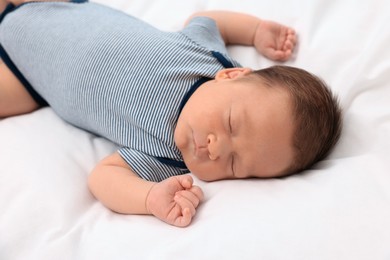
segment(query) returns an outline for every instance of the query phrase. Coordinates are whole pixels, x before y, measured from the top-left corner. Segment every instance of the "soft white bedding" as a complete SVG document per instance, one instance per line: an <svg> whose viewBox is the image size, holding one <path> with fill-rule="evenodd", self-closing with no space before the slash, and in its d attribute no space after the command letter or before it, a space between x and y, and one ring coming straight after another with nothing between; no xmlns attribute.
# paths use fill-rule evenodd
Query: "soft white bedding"
<svg viewBox="0 0 390 260"><path fill-rule="evenodd" d="M240 11L288 24L298 30L299 44L294 59L286 64L308 69L324 78L339 95L344 111L344 131L339 144L328 158L302 174L283 179L228 181L209 183L196 181L204 190L205 198L192 225L183 229L170 226L151 216L128 216L116 214L105 208L91 196L86 185L87 175L98 160L114 151L115 147L107 141L71 126L62 121L48 107L28 115L0 120L0 259L10 260L21 259L267 259L390 259L390 33L389 26L390 2L383 0L349 0L339 1L317 0L290 1L244 0L188 0L184 1L164 0L98 0L103 3L141 18L164 30L178 30L193 11L219 9ZM274 64L257 54L252 47L235 47L229 49L230 53L244 65L259 68Z"/></svg>

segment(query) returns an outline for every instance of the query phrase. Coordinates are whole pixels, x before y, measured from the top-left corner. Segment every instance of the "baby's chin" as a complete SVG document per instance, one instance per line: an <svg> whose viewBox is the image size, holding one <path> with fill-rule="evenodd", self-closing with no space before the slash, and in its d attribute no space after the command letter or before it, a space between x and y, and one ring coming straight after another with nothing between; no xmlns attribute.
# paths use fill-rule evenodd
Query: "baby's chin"
<svg viewBox="0 0 390 260"><path fill-rule="evenodd" d="M202 181L208 182L219 181L217 180L222 180L225 178L219 178L215 175L209 172L199 172L195 170L190 170L192 169L188 168L193 176L194 176L198 179Z"/></svg>
<svg viewBox="0 0 390 260"><path fill-rule="evenodd" d="M196 178L200 180L206 182L210 182L217 181L220 179L216 179L211 177L211 178L209 177L199 176L195 174L193 174Z"/></svg>

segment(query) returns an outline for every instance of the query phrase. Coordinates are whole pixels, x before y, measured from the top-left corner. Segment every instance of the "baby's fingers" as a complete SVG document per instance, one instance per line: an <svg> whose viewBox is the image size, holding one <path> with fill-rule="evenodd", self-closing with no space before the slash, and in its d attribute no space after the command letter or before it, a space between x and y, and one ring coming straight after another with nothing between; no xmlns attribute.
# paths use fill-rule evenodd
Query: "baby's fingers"
<svg viewBox="0 0 390 260"><path fill-rule="evenodd" d="M192 216L194 216L196 212L195 208L197 207L195 206L194 206L193 202L185 196L177 193L174 198L175 202L178 204L181 209L182 215L184 215L184 212L187 208ZM188 194L187 194L185 195L190 195Z"/></svg>
<svg viewBox="0 0 390 260"><path fill-rule="evenodd" d="M288 49L284 50L280 50L268 49L265 55L269 58L270 58L277 61L284 61L288 60L291 56L292 54L292 50Z"/></svg>
<svg viewBox="0 0 390 260"><path fill-rule="evenodd" d="M185 227L189 225L191 223L192 219L192 215L189 209L185 208L187 209L182 210L182 216L180 216L175 220L174 225L180 227Z"/></svg>
<svg viewBox="0 0 390 260"><path fill-rule="evenodd" d="M178 198L183 197L189 201L190 202L191 202L194 208L198 207L199 203L200 203L200 199L192 192L188 190L184 190L176 193L175 201L177 201Z"/></svg>
<svg viewBox="0 0 390 260"><path fill-rule="evenodd" d="M179 194L186 197L192 202L195 207L197 207L200 202L201 201L202 201L204 197L203 192L200 187L196 186L194 186L189 189L180 191L179 191L175 194Z"/></svg>
<svg viewBox="0 0 390 260"><path fill-rule="evenodd" d="M200 201L202 201L204 199L204 195L203 192L200 187L194 185L190 190L199 200Z"/></svg>
<svg viewBox="0 0 390 260"><path fill-rule="evenodd" d="M287 40L291 42L292 42L293 45L295 45L297 41L297 36L295 32L291 27L288 31L288 33Z"/></svg>
<svg viewBox="0 0 390 260"><path fill-rule="evenodd" d="M176 178L179 182L181 186L185 189L190 189L192 187L193 183L193 178L189 175L179 175L181 176L176 176Z"/></svg>

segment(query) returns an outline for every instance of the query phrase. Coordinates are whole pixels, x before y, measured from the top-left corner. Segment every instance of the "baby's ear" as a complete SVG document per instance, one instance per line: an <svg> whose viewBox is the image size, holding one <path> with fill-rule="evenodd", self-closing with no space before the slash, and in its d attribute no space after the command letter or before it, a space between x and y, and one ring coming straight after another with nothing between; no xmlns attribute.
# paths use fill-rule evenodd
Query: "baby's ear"
<svg viewBox="0 0 390 260"><path fill-rule="evenodd" d="M218 80L233 79L248 75L249 74L252 72L252 69L248 68L228 68L230 69L225 69L221 70L216 74L215 79Z"/></svg>

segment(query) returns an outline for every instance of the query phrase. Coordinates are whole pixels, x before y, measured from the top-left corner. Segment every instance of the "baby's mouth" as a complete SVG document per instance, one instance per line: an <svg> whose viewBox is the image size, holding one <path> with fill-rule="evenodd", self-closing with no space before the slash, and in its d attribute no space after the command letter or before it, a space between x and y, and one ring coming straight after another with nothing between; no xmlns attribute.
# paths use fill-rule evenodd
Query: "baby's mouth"
<svg viewBox="0 0 390 260"><path fill-rule="evenodd" d="M204 160L208 158L209 158L209 154L208 150L207 145L200 145L198 144L196 139L194 135L193 136L193 149L194 157L198 159Z"/></svg>

